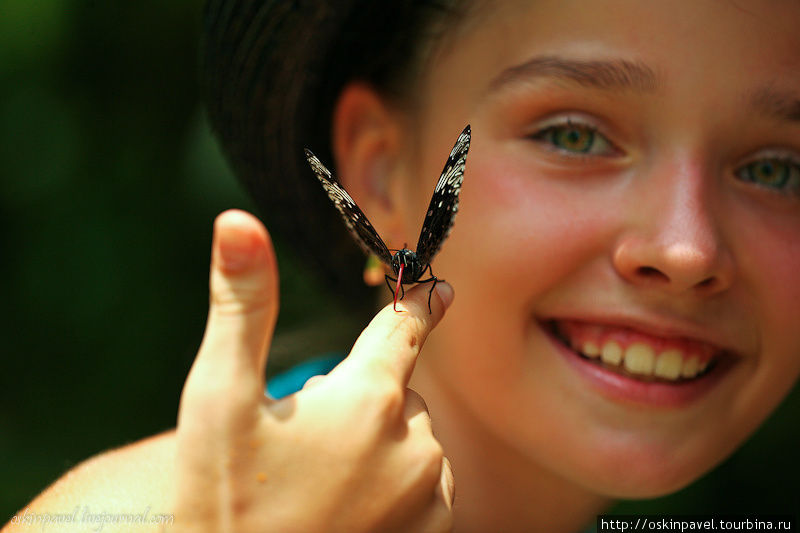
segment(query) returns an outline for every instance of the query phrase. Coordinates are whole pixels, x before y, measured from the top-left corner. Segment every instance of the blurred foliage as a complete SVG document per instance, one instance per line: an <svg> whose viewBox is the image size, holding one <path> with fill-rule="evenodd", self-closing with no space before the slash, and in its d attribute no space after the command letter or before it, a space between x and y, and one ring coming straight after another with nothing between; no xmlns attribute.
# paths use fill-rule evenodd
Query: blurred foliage
<svg viewBox="0 0 800 533"><path fill-rule="evenodd" d="M4 371L0 425L0 524L71 466L92 455L174 426L180 389L202 336L207 309L207 280L213 217L227 207L253 208L230 173L207 127L198 98L196 61L201 2L194 0L111 2L84 0L0 0L0 243L0 277L3 281L2 360ZM272 373L291 364L296 353L312 354L349 346L328 336L304 334L324 324L333 307L313 280L283 250L280 236L274 236L279 254L283 298L278 333L282 336L270 361Z"/></svg>
<svg viewBox="0 0 800 533"><path fill-rule="evenodd" d="M118 2L85 0L0 0L0 278L3 282L2 410L0 414L0 521L4 521L70 467L98 452L173 427L182 383L202 336L207 304L207 274L212 218L228 207L252 208L229 172L209 132L198 101L196 81L200 0ZM690 512L769 510L785 512L798 499L798 396L796 392L758 435L726 464L683 493L653 502L623 504L623 511L658 510ZM320 334L337 308L281 247L282 236L275 236L281 268L282 298L279 334L288 341L275 346L270 371L292 364L294 355L344 347L359 324L333 328L340 336Z"/></svg>

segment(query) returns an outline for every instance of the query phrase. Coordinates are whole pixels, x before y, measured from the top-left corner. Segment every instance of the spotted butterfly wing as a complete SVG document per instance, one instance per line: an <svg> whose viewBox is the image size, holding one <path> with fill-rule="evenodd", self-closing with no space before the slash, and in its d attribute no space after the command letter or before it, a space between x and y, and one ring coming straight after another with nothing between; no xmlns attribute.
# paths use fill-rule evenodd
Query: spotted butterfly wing
<svg viewBox="0 0 800 533"><path fill-rule="evenodd" d="M309 164L336 208L341 215L347 227L357 242L366 253L375 255L386 264L391 264L391 253L372 225L349 194L336 182L329 171L310 150L306 149L305 154Z"/></svg>
<svg viewBox="0 0 800 533"><path fill-rule="evenodd" d="M416 250L417 258L421 265L426 265L430 263L451 231L458 208L458 199L462 184L467 153L469 149L471 137L471 130L468 124L459 136L449 156L436 186L423 223Z"/></svg>

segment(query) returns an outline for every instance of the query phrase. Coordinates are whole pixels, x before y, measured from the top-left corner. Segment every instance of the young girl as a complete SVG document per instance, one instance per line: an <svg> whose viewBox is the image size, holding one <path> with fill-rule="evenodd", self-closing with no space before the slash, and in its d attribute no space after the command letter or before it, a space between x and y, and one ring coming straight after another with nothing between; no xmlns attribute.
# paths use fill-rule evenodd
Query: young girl
<svg viewBox="0 0 800 533"><path fill-rule="evenodd" d="M265 398L263 375L278 305L276 265L267 231L253 216L233 210L216 220L211 272L211 302L205 338L185 386L176 431L96 458L64 477L30 506L54 512L90 502L107 510L150 506L175 513L174 531L581 531L617 498L651 498L685 487L734 451L780 403L800 373L800 331L796 326L800 285L800 119L800 4L793 2L582 0L404 2L390 6L364 0L336 4L219 0L207 6L206 60L210 114L232 161L277 229L294 228L297 244L330 275L352 276L343 224L304 162L302 147L314 149L357 202L390 247L413 246L439 172L460 130L470 123L472 139L455 227L432 265L439 278L428 312L428 285L409 290L394 312L390 305L378 313L342 363L281 400Z"/></svg>

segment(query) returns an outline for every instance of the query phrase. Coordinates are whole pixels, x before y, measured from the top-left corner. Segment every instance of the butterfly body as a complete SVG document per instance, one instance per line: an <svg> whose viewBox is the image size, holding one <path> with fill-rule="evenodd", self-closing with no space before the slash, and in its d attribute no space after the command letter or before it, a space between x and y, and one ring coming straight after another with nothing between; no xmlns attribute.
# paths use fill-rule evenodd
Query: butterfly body
<svg viewBox="0 0 800 533"><path fill-rule="evenodd" d="M403 270L403 283L415 283L422 277L424 272L429 266L429 264L421 264L415 252L405 248L398 251L392 256L391 265L390 265L395 276L400 276L401 270Z"/></svg>
<svg viewBox="0 0 800 533"><path fill-rule="evenodd" d="M395 306L403 284L434 282L429 293L428 305L430 310L430 297L439 279L432 273L430 263L451 230L458 207L458 198L462 183L465 164L471 138L471 126L467 125L459 136L449 156L435 188L422 228L415 252L405 247L392 254L369 221L352 198L334 178L330 172L309 149L305 150L306 157L312 169L336 208L339 212L353 237L366 253L375 255L385 264L390 267L395 277L386 275L386 281L390 288L389 281L395 281L394 298ZM428 279L421 279L427 270L431 273Z"/></svg>
<svg viewBox="0 0 800 533"><path fill-rule="evenodd" d="M403 284L422 283L433 281L433 285L429 293L428 305L430 311L430 298L437 282L440 281L432 272L430 278L423 280L422 277L426 270L430 270L430 263L423 264L419 259L416 252L403 248L395 253L392 257L390 265L396 277L393 278L387 274L385 277L387 285L394 295L394 308L396 312L397 295L402 290L401 300L404 294ZM396 281L396 286L393 292L389 281Z"/></svg>

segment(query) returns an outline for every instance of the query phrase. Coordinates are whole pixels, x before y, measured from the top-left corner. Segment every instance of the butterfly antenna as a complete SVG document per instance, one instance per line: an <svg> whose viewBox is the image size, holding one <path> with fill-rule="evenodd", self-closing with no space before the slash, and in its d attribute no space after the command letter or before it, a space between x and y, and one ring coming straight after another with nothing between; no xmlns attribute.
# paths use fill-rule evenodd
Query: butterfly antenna
<svg viewBox="0 0 800 533"><path fill-rule="evenodd" d="M396 288L394 294L394 305L393 307L394 311L397 311L396 306L398 293L402 287L402 278L404 270L405 265L401 263L400 266L398 275Z"/></svg>

